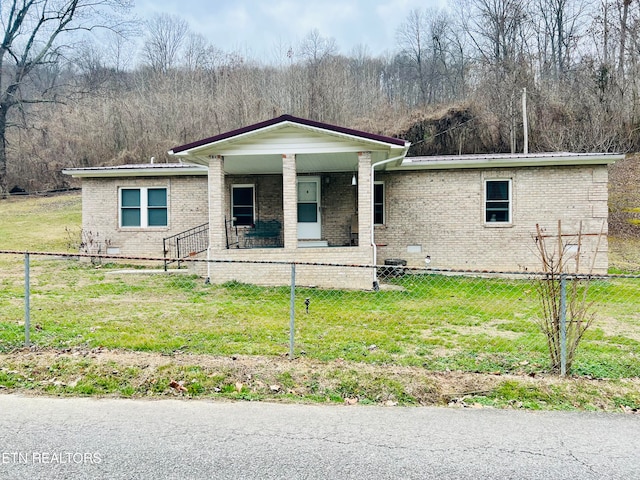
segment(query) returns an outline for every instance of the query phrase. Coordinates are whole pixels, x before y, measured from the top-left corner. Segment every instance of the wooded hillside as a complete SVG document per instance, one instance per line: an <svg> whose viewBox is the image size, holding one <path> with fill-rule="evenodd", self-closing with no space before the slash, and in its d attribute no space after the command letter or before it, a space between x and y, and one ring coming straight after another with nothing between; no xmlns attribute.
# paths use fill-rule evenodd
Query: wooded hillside
<svg viewBox="0 0 640 480"><path fill-rule="evenodd" d="M640 73L640 3L629 0L532 0L451 0L446 10L414 10L398 28L396 42L385 57L372 57L365 46L344 54L334 40L312 30L298 45L274 46L273 59L249 58L237 52L223 52L191 30L183 19L161 14L139 25L140 44L114 34L66 38L66 54L37 65L19 86L23 101L8 113L6 140L6 187L19 186L29 191L66 187L71 180L59 171L71 167L168 160L166 152L174 146L273 117L284 113L411 140L411 155L474 153L521 151L523 142L522 93L527 92L530 151L623 152L640 150L638 98ZM8 75L20 67L7 61L0 68L2 90L8 88ZM2 5L5 26L9 3Z"/></svg>

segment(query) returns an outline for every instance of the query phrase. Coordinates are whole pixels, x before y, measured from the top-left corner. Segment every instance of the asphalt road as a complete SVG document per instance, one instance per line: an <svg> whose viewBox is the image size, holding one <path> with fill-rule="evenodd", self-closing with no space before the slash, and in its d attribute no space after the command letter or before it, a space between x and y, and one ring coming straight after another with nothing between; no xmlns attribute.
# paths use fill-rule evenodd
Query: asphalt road
<svg viewBox="0 0 640 480"><path fill-rule="evenodd" d="M74 479L97 478L120 479L398 479L640 479L640 416L619 414L505 411L507 410L304 405L167 400L69 399L0 395L0 479Z"/></svg>

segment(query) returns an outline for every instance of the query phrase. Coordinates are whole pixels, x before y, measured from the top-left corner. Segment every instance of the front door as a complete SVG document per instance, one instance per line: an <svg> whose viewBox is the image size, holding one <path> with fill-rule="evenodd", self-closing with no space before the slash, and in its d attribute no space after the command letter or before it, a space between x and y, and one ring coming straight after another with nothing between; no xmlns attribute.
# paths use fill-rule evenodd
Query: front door
<svg viewBox="0 0 640 480"><path fill-rule="evenodd" d="M302 176L297 178L297 225L298 239L321 239L320 191L320 177L306 176Z"/></svg>

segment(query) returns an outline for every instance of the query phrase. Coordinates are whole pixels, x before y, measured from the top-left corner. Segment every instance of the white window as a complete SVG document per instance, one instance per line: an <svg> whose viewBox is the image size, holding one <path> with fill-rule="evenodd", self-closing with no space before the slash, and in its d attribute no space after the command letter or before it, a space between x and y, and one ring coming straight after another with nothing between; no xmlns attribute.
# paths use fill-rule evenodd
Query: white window
<svg viewBox="0 0 640 480"><path fill-rule="evenodd" d="M235 221L235 225L240 226L252 226L255 222L255 201L254 184L238 184L232 185L231 200L231 214Z"/></svg>
<svg viewBox="0 0 640 480"><path fill-rule="evenodd" d="M162 187L143 187L139 188L120 188L120 227L136 227L140 228L157 227L164 227L168 226L167 189Z"/></svg>
<svg viewBox="0 0 640 480"><path fill-rule="evenodd" d="M385 222L385 194L384 183L380 181L376 181L374 184L374 200L373 204L374 214L374 225L383 225Z"/></svg>
<svg viewBox="0 0 640 480"><path fill-rule="evenodd" d="M511 180L485 180L485 223L490 224L507 224L512 222L511 213L512 196L511 191Z"/></svg>

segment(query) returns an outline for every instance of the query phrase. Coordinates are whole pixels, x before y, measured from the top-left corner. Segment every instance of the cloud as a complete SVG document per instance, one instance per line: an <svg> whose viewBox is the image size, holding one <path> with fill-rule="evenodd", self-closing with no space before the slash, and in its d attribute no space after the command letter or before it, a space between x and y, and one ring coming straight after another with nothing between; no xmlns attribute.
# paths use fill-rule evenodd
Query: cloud
<svg viewBox="0 0 640 480"><path fill-rule="evenodd" d="M154 13L163 12L180 15L188 21L192 30L203 35L216 46L226 51L240 50L247 54L267 55L278 46L286 45L295 47L311 31L315 29L324 37L334 38L341 52L348 54L358 45L366 45L373 56L395 49L395 31L413 8L424 8L442 5L445 0L324 0L320 2L304 2L297 0L219 0L212 2L208 0L138 0L136 10L139 16L143 18Z"/></svg>

